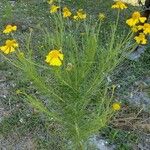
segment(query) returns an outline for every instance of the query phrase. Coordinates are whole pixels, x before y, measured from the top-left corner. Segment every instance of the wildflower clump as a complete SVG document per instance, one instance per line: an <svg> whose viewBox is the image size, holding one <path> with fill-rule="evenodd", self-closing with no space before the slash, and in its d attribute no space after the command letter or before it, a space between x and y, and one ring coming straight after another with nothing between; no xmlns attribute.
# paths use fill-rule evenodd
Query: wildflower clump
<svg viewBox="0 0 150 150"><path fill-rule="evenodd" d="M91 135L93 135L99 132L99 130L107 126L116 111L121 109L120 103L112 103L114 96L116 85L112 85L112 91L110 94L110 87L106 79L124 58L124 53L134 48L135 43L129 47L128 45L131 39L131 32L121 38L118 37L122 31L118 32L119 26L119 12L116 18L116 22L112 22L109 27L107 36L104 35L102 31L101 22L105 19L105 15L102 13L99 14L99 19L96 23L91 20L86 20L87 15L81 8L74 13L67 7L61 7L61 3L59 0L59 6L55 5L54 1L49 0L51 20L52 24L51 28L42 30L42 40L38 40L36 44L36 51L30 42L32 30L30 28L29 38L27 38L24 48L24 50L20 49L10 59L6 58L16 67L21 70L29 82L32 82L32 85L39 93L30 92L30 87L17 90L16 93L18 96L23 95L24 99L35 109L44 115L45 115L44 119L50 121L50 120L59 125L57 127L62 134L57 135L62 139L56 142L64 142L66 149L72 149L76 150L81 149L85 149L87 141ZM7 40L4 46L0 46L0 50L7 54L15 51L19 44L14 40ZM127 7L121 3L116 3L117 6L112 6L120 9L124 9ZM145 27L140 27L148 34L147 24ZM50 51L47 52L43 57L44 49L48 49L51 47ZM44 58L41 61L40 58ZM46 66L47 63L50 66ZM43 49L42 52L39 50ZM38 60L36 59L38 55Z"/></svg>
<svg viewBox="0 0 150 150"><path fill-rule="evenodd" d="M121 9L122 10L127 8L126 4L121 1L117 1L116 3L115 1L115 5L114 3L111 8L114 9Z"/></svg>
<svg viewBox="0 0 150 150"><path fill-rule="evenodd" d="M53 66L61 66L62 65L62 61L64 57L64 56L60 50L56 50L54 49L55 50L51 50L46 57L45 61L50 65Z"/></svg>

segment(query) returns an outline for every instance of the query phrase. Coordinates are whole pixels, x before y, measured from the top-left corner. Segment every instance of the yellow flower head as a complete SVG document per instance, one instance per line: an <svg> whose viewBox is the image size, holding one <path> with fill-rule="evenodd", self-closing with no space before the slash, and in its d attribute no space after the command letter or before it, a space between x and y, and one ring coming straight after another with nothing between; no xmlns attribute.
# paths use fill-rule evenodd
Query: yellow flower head
<svg viewBox="0 0 150 150"><path fill-rule="evenodd" d="M82 10L84 9L79 9L77 12L77 16L76 14L73 18L76 20L81 20L86 19L86 13Z"/></svg>
<svg viewBox="0 0 150 150"><path fill-rule="evenodd" d="M146 44L147 42L147 40L144 33L140 33L139 35L134 38L138 44Z"/></svg>
<svg viewBox="0 0 150 150"><path fill-rule="evenodd" d="M143 26L141 25L138 26L138 30L143 30L143 33L146 34L150 34L150 24L149 23L145 23Z"/></svg>
<svg viewBox="0 0 150 150"><path fill-rule="evenodd" d="M3 33L7 34L13 31L16 31L17 30L17 26L7 25L5 29L4 28Z"/></svg>
<svg viewBox="0 0 150 150"><path fill-rule="evenodd" d="M48 0L47 3L49 4L51 4L55 1L53 0Z"/></svg>
<svg viewBox="0 0 150 150"><path fill-rule="evenodd" d="M86 13L83 12L83 9L79 9L77 12L77 17L78 15L79 19L85 19L86 17Z"/></svg>
<svg viewBox="0 0 150 150"><path fill-rule="evenodd" d="M8 54L15 51L15 48L18 48L18 42L17 44L16 40L6 40L5 45L0 47L1 52L2 51L6 54Z"/></svg>
<svg viewBox="0 0 150 150"><path fill-rule="evenodd" d="M114 3L111 8L116 9L121 9L122 10L127 8L127 6L121 1L117 1L116 3L115 1L115 5Z"/></svg>
<svg viewBox="0 0 150 150"><path fill-rule="evenodd" d="M64 7L63 10L63 17L65 18L70 17L72 13L71 12L67 7Z"/></svg>
<svg viewBox="0 0 150 150"><path fill-rule="evenodd" d="M141 17L141 14L139 12L135 12L132 14L132 18L129 19L125 22L131 27L132 27L139 23L144 23L146 21L146 17Z"/></svg>
<svg viewBox="0 0 150 150"><path fill-rule="evenodd" d="M45 61L50 65L53 66L61 66L62 65L62 61L64 57L64 56L61 52L60 50L54 50L56 49L52 50L51 50L46 57Z"/></svg>
<svg viewBox="0 0 150 150"><path fill-rule="evenodd" d="M121 109L121 104L119 102L115 102L115 104L114 102L112 106L113 110L117 111Z"/></svg>
<svg viewBox="0 0 150 150"><path fill-rule="evenodd" d="M55 5L52 5L50 8L50 13L56 13L60 7Z"/></svg>

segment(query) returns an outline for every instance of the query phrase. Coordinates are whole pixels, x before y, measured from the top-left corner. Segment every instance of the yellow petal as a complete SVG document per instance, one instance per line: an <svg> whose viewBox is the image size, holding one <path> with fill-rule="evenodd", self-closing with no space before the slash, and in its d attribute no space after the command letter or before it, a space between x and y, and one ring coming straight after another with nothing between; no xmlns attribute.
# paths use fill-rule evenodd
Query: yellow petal
<svg viewBox="0 0 150 150"><path fill-rule="evenodd" d="M12 42L10 41L12 40L6 40L5 44L7 45Z"/></svg>
<svg viewBox="0 0 150 150"><path fill-rule="evenodd" d="M50 9L50 13L56 13L60 7L55 5L52 5Z"/></svg>
<svg viewBox="0 0 150 150"><path fill-rule="evenodd" d="M133 32L137 32L138 31L137 26L133 26L131 29Z"/></svg>
<svg viewBox="0 0 150 150"><path fill-rule="evenodd" d="M60 61L61 60L63 60L64 56L63 54L59 54Z"/></svg>
<svg viewBox="0 0 150 150"><path fill-rule="evenodd" d="M72 19L78 20L80 18L76 15L72 17L74 18Z"/></svg>
<svg viewBox="0 0 150 150"><path fill-rule="evenodd" d="M12 30L16 31L17 30L17 26L14 26L13 25Z"/></svg>
<svg viewBox="0 0 150 150"><path fill-rule="evenodd" d="M133 18L129 19L125 22L130 26L133 26L133 19L131 19Z"/></svg>
<svg viewBox="0 0 150 150"><path fill-rule="evenodd" d="M138 44L140 44L140 40L137 35L134 39L135 39Z"/></svg>
<svg viewBox="0 0 150 150"><path fill-rule="evenodd" d="M134 26L138 23L139 23L138 19L133 19L131 18L126 21L126 22L130 27L133 26Z"/></svg>
<svg viewBox="0 0 150 150"><path fill-rule="evenodd" d="M1 51L5 51L7 48L7 46L1 46L0 49Z"/></svg>
<svg viewBox="0 0 150 150"><path fill-rule="evenodd" d="M52 60L51 58L50 65L55 66L61 66L62 64L61 60L58 58L53 58Z"/></svg>
<svg viewBox="0 0 150 150"><path fill-rule="evenodd" d="M142 30L143 28L142 24L141 26L140 24L138 27L138 30Z"/></svg>
<svg viewBox="0 0 150 150"><path fill-rule="evenodd" d="M141 43L142 44L146 44L147 43L147 39L143 39Z"/></svg>
<svg viewBox="0 0 150 150"><path fill-rule="evenodd" d="M146 21L146 17L140 17L139 19L141 23L144 23Z"/></svg>
<svg viewBox="0 0 150 150"><path fill-rule="evenodd" d="M45 60L48 64L49 63L51 59L52 58L48 56L50 55L47 55Z"/></svg>
<svg viewBox="0 0 150 150"><path fill-rule="evenodd" d="M13 45L15 48L19 47L18 43L14 43Z"/></svg>

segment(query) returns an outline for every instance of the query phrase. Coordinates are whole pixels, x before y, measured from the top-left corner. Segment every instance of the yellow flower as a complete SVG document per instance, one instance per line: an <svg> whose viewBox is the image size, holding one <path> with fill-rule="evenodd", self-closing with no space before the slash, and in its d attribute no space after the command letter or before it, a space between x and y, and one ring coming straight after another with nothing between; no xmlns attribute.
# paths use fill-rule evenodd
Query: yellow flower
<svg viewBox="0 0 150 150"><path fill-rule="evenodd" d="M5 45L0 47L1 52L2 51L6 54L8 54L15 51L15 48L18 48L18 42L17 44L16 40L6 40Z"/></svg>
<svg viewBox="0 0 150 150"><path fill-rule="evenodd" d="M141 25L138 26L138 30L143 30L143 33L146 34L150 34L150 24L149 23L145 23L143 26Z"/></svg>
<svg viewBox="0 0 150 150"><path fill-rule="evenodd" d="M106 17L104 13L99 13L98 17L100 21L103 21Z"/></svg>
<svg viewBox="0 0 150 150"><path fill-rule="evenodd" d="M63 17L65 18L70 17L72 13L71 12L67 7L64 7L63 10Z"/></svg>
<svg viewBox="0 0 150 150"><path fill-rule="evenodd" d="M55 1L53 0L48 0L47 3L49 4L51 4Z"/></svg>
<svg viewBox="0 0 150 150"><path fill-rule="evenodd" d="M127 6L121 1L117 1L116 3L115 1L115 5L114 3L111 8L116 9L121 9L122 10L127 8Z"/></svg>
<svg viewBox="0 0 150 150"><path fill-rule="evenodd" d="M77 11L77 15L76 15L72 17L76 20L81 20L86 19L86 13L82 10L84 9L80 9Z"/></svg>
<svg viewBox="0 0 150 150"><path fill-rule="evenodd" d="M83 12L83 9L79 9L77 12L77 17L78 15L79 19L85 19L86 17L86 13Z"/></svg>
<svg viewBox="0 0 150 150"><path fill-rule="evenodd" d="M7 25L5 29L4 28L3 33L7 34L13 31L16 31L17 30L17 26Z"/></svg>
<svg viewBox="0 0 150 150"><path fill-rule="evenodd" d="M132 14L132 18L129 19L125 22L131 27L132 27L139 23L144 23L146 21L146 17L141 17L141 14L139 12L135 12Z"/></svg>
<svg viewBox="0 0 150 150"><path fill-rule="evenodd" d="M56 49L52 50L51 50L46 57L45 61L50 65L55 66L61 66L62 65L62 61L64 57L64 56L61 52L60 50L54 50Z"/></svg>
<svg viewBox="0 0 150 150"><path fill-rule="evenodd" d="M115 102L115 104L114 102L112 106L113 110L117 111L121 109L121 104L119 102Z"/></svg>
<svg viewBox="0 0 150 150"><path fill-rule="evenodd" d="M147 40L144 33L140 33L139 35L134 38L138 44L146 44L147 42Z"/></svg>
<svg viewBox="0 0 150 150"><path fill-rule="evenodd" d="M50 8L50 13L56 13L60 7L55 5L52 5Z"/></svg>

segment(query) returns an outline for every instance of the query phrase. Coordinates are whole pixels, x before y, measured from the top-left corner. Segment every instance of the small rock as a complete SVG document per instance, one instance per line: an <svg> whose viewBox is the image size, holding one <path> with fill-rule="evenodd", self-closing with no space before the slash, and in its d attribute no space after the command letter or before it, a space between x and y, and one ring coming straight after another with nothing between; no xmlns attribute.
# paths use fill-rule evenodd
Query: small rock
<svg viewBox="0 0 150 150"><path fill-rule="evenodd" d="M135 50L126 57L130 60L132 60L136 61L140 58L141 54L143 54L146 48L146 46L138 46L136 50Z"/></svg>
<svg viewBox="0 0 150 150"><path fill-rule="evenodd" d="M107 140L102 138L95 135L89 139L89 143L94 146L95 146L96 150L115 150L115 147L117 146L108 144L108 141Z"/></svg>
<svg viewBox="0 0 150 150"><path fill-rule="evenodd" d="M140 107L142 106L143 107L143 111L144 109L145 111L149 109L150 105L150 99L149 95L145 92L134 92L136 93L132 92L132 96L131 98L131 93L129 99L128 99L132 104L137 106Z"/></svg>

